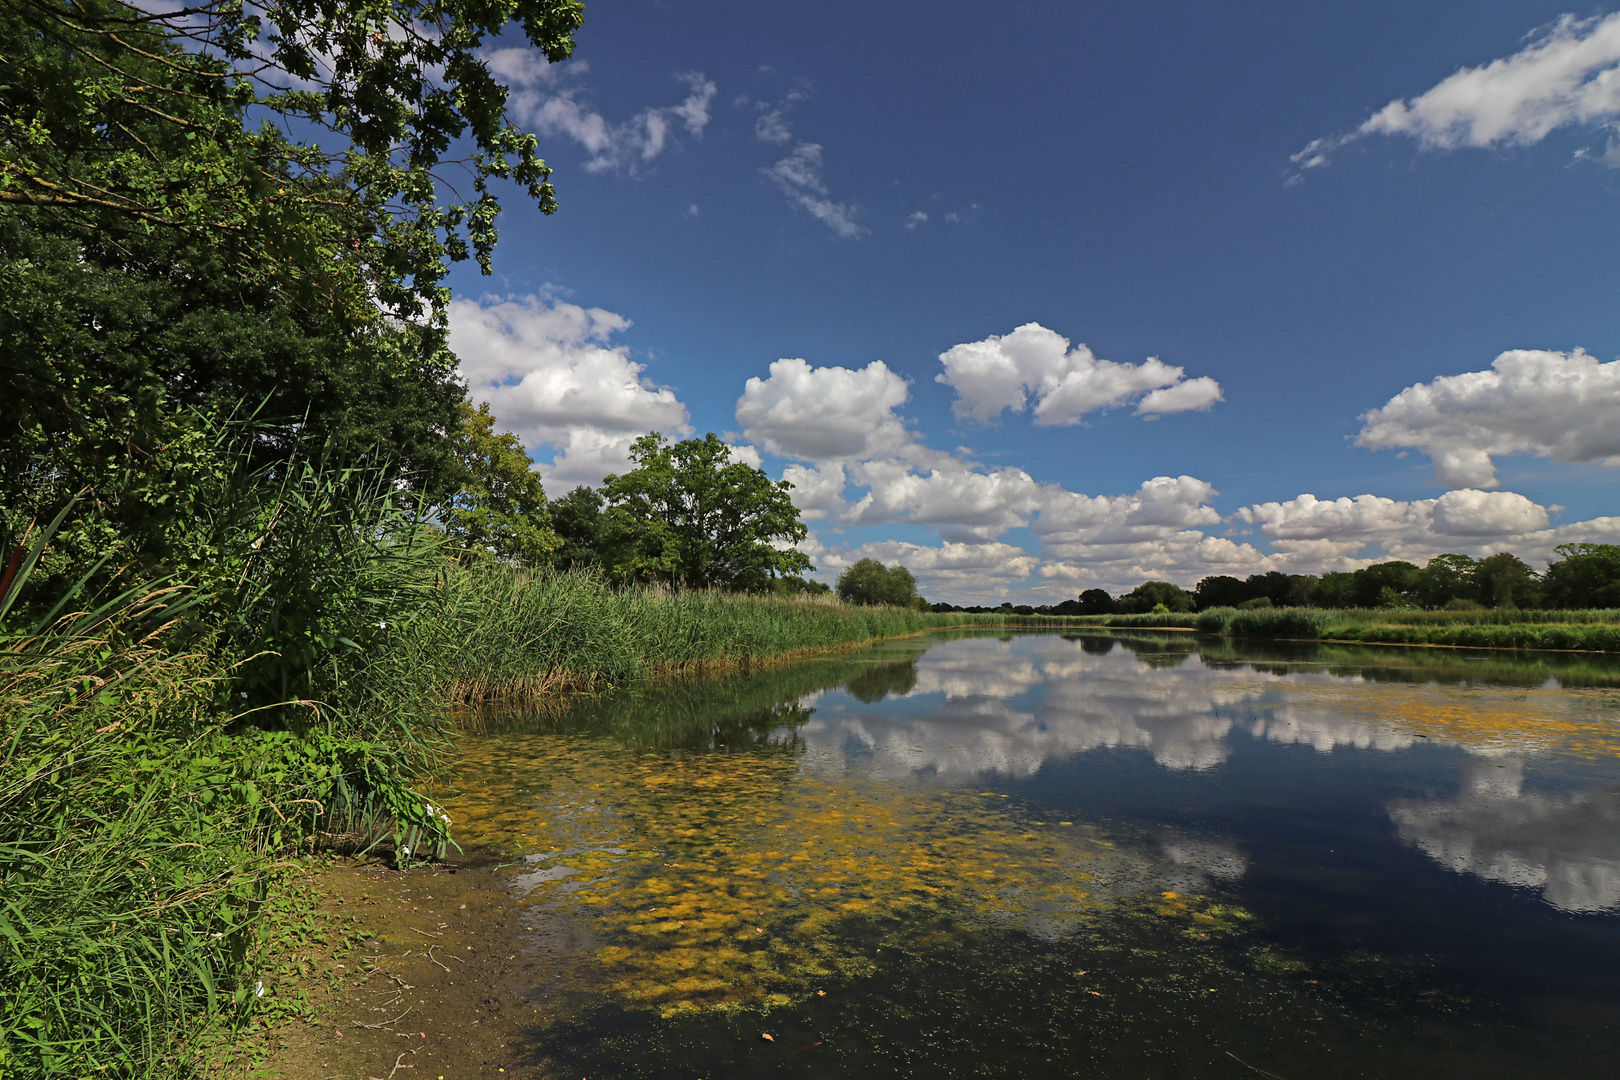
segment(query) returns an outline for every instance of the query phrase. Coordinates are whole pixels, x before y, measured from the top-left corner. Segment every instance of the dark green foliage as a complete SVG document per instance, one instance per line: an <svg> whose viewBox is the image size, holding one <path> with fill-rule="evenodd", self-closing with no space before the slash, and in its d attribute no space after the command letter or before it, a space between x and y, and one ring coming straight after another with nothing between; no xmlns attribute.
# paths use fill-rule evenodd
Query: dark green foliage
<svg viewBox="0 0 1620 1080"><path fill-rule="evenodd" d="M1476 599L1486 606L1494 608L1531 607L1537 606L1541 599L1539 592L1540 581L1534 571L1519 558L1508 552L1499 552L1486 557L1478 562L1475 572Z"/></svg>
<svg viewBox="0 0 1620 1080"><path fill-rule="evenodd" d="M463 474L459 491L452 497L443 517L446 531L452 542L533 568L546 564L562 542L548 525L547 502L541 479L533 471L533 462L514 434L494 432L494 419L486 402L475 408L465 400L461 405L461 425L451 441Z"/></svg>
<svg viewBox="0 0 1620 1080"><path fill-rule="evenodd" d="M1146 581L1116 602L1115 610L1124 613L1142 613L1152 611L1155 606L1162 604L1170 612L1192 612L1196 607L1193 595L1171 583L1162 581Z"/></svg>
<svg viewBox="0 0 1620 1080"><path fill-rule="evenodd" d="M601 492L582 484L560 498L552 501L550 507L552 528L562 543L552 555L553 565L561 570L593 568L602 566L602 517L604 504Z"/></svg>
<svg viewBox="0 0 1620 1080"><path fill-rule="evenodd" d="M1432 559L1416 574L1412 589L1412 597L1420 606L1431 609L1443 609L1453 600L1475 600L1478 589L1477 577L1479 564L1473 557L1457 554L1443 554Z"/></svg>
<svg viewBox="0 0 1620 1080"><path fill-rule="evenodd" d="M1312 591L1318 580L1314 575L1291 575L1274 571L1263 574L1251 575L1243 580L1224 575L1209 576L1200 580L1192 592L1198 611L1216 607L1238 607L1260 600L1267 600L1272 607L1302 606L1310 602Z"/></svg>
<svg viewBox="0 0 1620 1080"><path fill-rule="evenodd" d="M135 564L152 573L175 564L165 543L187 497L170 478L188 467L195 431L245 408L266 420L254 457L269 461L312 437L375 453L414 488L440 497L454 488L458 471L443 433L455 430L461 391L445 341L443 276L449 262L475 256L486 266L498 207L489 182L510 178L548 213L555 204L534 140L507 122L504 88L493 82L478 50L511 20L552 60L568 56L582 10L576 0L500 0L492 5L412 0L280 0L257 9L211 0L171 13L154 13L114 0L33 0L0 8L0 370L10 391L0 403L0 504L11 530L50 515L88 487L102 532L79 528L57 542L64 561ZM431 176L453 142L467 150L472 186L465 202ZM290 94L272 84L290 77L310 87ZM236 60L253 62L254 78L233 73ZM286 130L318 135L296 143ZM258 122L279 115L290 127Z"/></svg>
<svg viewBox="0 0 1620 1080"><path fill-rule="evenodd" d="M1112 613L1115 609L1115 603L1112 597L1104 590L1095 588L1082 591L1078 596L1077 603L1079 610L1074 614L1091 615Z"/></svg>
<svg viewBox="0 0 1620 1080"><path fill-rule="evenodd" d="M505 116L506 89L492 79L480 49L512 21L551 61L568 57L583 9L577 0L358 0L276 0L261 7L216 0L155 14L117 0L36 0L0 8L0 82L8 122L0 140L0 205L38 209L62 226L98 230L118 239L156 229L218 244L235 265L258 265L327 303L364 304L368 295L408 321L443 304L439 288L448 261L475 255L486 270L499 208L489 182L500 177L516 183L547 213L556 205L534 138L516 129ZM434 183L431 173L453 143L467 148L470 199ZM315 137L295 143L285 130L308 131ZM255 70L251 78L232 71L237 62ZM249 115L282 121L249 126ZM319 286L342 281L334 294Z"/></svg>
<svg viewBox="0 0 1620 1080"><path fill-rule="evenodd" d="M864 558L842 571L836 585L836 591L839 597L847 603L862 605L887 605L901 607L914 607L918 599L915 578L902 564L889 567L874 559Z"/></svg>
<svg viewBox="0 0 1620 1080"><path fill-rule="evenodd" d="M712 432L705 437L671 444L660 434L644 435L633 444L630 455L637 467L626 474L606 477L602 491L605 505L601 547L611 555L614 574L633 583L653 581L690 587L759 591L769 588L773 578L814 569L807 556L795 548L778 549L772 541L796 542L808 534L787 494L792 485L785 481L771 482L763 471L731 458L731 448Z"/></svg>
<svg viewBox="0 0 1620 1080"><path fill-rule="evenodd" d="M1419 568L1410 562L1392 560L1363 568L1354 573L1353 606L1369 608L1399 606L1408 599L1418 580Z"/></svg>
<svg viewBox="0 0 1620 1080"><path fill-rule="evenodd" d="M1248 588L1243 581L1229 575L1212 575L1200 579L1193 590L1193 594L1198 610L1202 611L1207 609L1219 607L1235 607L1251 598Z"/></svg>
<svg viewBox="0 0 1620 1080"><path fill-rule="evenodd" d="M1620 545L1580 543L1560 546L1556 549L1561 558L1549 564L1543 578L1546 602L1551 606L1574 608L1620 608Z"/></svg>
<svg viewBox="0 0 1620 1080"><path fill-rule="evenodd" d="M61 550L79 562L109 554L114 565L133 561L153 569L176 566L171 529L188 515L194 474L212 472L207 433L230 417L253 412L260 419L252 449L256 462L287 456L294 444L330 439L356 449L381 449L398 476L409 475L417 487L441 492L450 482L451 458L441 432L452 426L461 391L453 379L454 360L435 333L417 328L355 322L324 308L298 308L268 283L231 279L207 246L179 244L163 236L123 244L138 257L96 242L77 243L37 233L0 213L0 357L15 390L0 407L0 499L14 529L33 517L48 519L79 490L88 489L108 534L63 536Z"/></svg>
<svg viewBox="0 0 1620 1080"><path fill-rule="evenodd" d="M1352 607L1354 603L1355 579L1353 572L1330 572L1321 576L1309 594L1311 606L1333 609Z"/></svg>

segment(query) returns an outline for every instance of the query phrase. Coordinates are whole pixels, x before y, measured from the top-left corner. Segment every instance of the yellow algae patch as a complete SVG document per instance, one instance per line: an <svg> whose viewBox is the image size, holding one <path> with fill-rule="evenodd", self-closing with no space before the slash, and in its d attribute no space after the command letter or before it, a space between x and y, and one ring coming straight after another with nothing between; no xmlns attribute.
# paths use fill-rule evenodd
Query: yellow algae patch
<svg viewBox="0 0 1620 1080"><path fill-rule="evenodd" d="M608 944L595 956L606 972L606 989L628 1001L664 1011L765 1004L779 997L810 992L830 976L865 977L875 970L873 930L882 935L958 933L996 926L1032 928L1049 935L1127 901L1163 911L1206 929L1221 920L1192 897L1160 898L1161 885L1147 861L1122 854L1083 826L1031 830L1007 802L956 789L811 773L790 753L772 746L725 753L632 755L614 740L586 736L520 735L479 739L460 765L459 834L480 841L479 830L529 838L532 865L579 871L535 874L533 898L572 903ZM515 810L501 789L519 776L546 781L545 796Z"/></svg>
<svg viewBox="0 0 1620 1080"><path fill-rule="evenodd" d="M1325 750L1337 745L1396 750L1411 746L1417 739L1444 740L1481 754L1554 753L1591 759L1620 756L1620 695L1611 689L1520 688L1500 686L1342 681L1327 682L1275 682L1267 688L1267 698L1285 709L1254 721L1254 734L1276 741L1308 743Z"/></svg>

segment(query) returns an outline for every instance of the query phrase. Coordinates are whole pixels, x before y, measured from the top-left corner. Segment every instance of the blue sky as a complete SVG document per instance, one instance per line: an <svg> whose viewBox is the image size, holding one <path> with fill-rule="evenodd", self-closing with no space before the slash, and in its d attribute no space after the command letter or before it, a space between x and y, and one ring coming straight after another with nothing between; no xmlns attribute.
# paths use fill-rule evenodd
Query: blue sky
<svg viewBox="0 0 1620 1080"><path fill-rule="evenodd" d="M614 3L591 0L574 61L551 67L513 40L490 61L513 86L512 111L541 137L563 208L547 219L509 195L493 277L457 271L451 328L470 385L530 447L553 495L617 469L636 432L723 433L773 476L794 479L824 578L864 554L911 566L930 599L1055 601L1096 585L1118 591L1152 575L1190 585L1205 574L1348 569L1372 559L1508 549L1540 562L1558 542L1620 540L1620 362L1620 264L1620 14L1536 3L1170 5L1161 3Z"/></svg>

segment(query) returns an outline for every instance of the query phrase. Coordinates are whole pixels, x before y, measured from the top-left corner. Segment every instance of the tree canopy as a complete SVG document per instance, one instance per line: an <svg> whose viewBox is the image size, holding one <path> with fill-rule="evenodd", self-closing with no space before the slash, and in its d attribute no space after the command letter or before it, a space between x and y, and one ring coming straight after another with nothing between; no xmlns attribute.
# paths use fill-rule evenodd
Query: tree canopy
<svg viewBox="0 0 1620 1080"><path fill-rule="evenodd" d="M100 538L64 531L56 546L123 563L166 564L166 532L184 500L173 479L178 469L235 468L201 460L220 426L253 416L252 452L262 462L336 446L352 459L389 463L397 482L438 498L451 493L466 475L454 445L463 393L446 340L444 275L453 261L474 258L487 270L499 206L493 185L510 180L548 214L557 204L535 141L506 117L506 90L493 78L479 49L511 22L550 61L569 56L582 8L575 0L276 0L254 5L213 0L155 10L116 0L0 0L0 370L9 388L0 411L0 532L48 519L79 492L102 523Z"/></svg>
<svg viewBox="0 0 1620 1080"><path fill-rule="evenodd" d="M548 525L547 502L541 478L532 471L533 462L513 433L496 433L488 402L475 407L465 401L461 404L462 424L452 441L463 472L462 485L445 510L445 532L464 546L533 567L545 564L563 542Z"/></svg>
<svg viewBox="0 0 1620 1080"><path fill-rule="evenodd" d="M1546 599L1552 606L1575 608L1620 608L1620 545L1608 544L1577 543L1559 546L1556 551L1562 558L1549 565L1544 576Z"/></svg>
<svg viewBox="0 0 1620 1080"><path fill-rule="evenodd" d="M789 545L808 535L789 497L790 482L770 480L762 470L732 459L732 448L714 434L671 444L664 436L654 433L636 439L629 453L637 468L605 479L601 546L614 551L614 564L627 580L659 581L696 588L712 587L753 591L768 589L773 578L814 569L807 555Z"/></svg>
<svg viewBox="0 0 1620 1080"><path fill-rule="evenodd" d="M534 137L518 129L505 114L506 92L479 53L486 39L514 22L550 62L569 57L584 8L578 0L211 0L154 10L118 0L8 0L0 9L0 100L8 122L0 136L0 204L37 210L57 222L98 230L114 238L167 229L218 244L232 262L292 282L322 277L325 299L381 308L406 319L440 307L446 262L474 256L487 271L499 207L490 180L515 181L545 213L555 209L554 194ZM466 194L434 174L454 144L467 150L456 163L471 186Z"/></svg>
<svg viewBox="0 0 1620 1080"><path fill-rule="evenodd" d="M1169 612L1185 612L1194 610L1196 606L1193 595L1170 582L1151 580L1139 585L1116 603L1116 610L1127 613L1149 612L1162 603Z"/></svg>
<svg viewBox="0 0 1620 1080"><path fill-rule="evenodd" d="M907 568L898 564L890 568L876 559L863 558L844 570L837 581L836 592L844 602L865 605L918 606L919 602L915 578Z"/></svg>

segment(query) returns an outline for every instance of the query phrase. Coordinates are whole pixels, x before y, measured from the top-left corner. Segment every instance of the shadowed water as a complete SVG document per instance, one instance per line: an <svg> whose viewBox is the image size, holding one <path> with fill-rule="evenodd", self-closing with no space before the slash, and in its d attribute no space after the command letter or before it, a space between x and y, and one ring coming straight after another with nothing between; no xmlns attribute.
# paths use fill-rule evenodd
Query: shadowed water
<svg viewBox="0 0 1620 1080"><path fill-rule="evenodd" d="M1620 1036L1620 665L1590 657L1351 647L1254 645L1198 637L948 633L750 675L609 694L562 712L490 715L465 736L446 797L462 844L497 853L525 907L536 1001L567 988L572 1016L537 1027L514 1061L573 1076L639 1076L1553 1077L1613 1070Z"/></svg>

